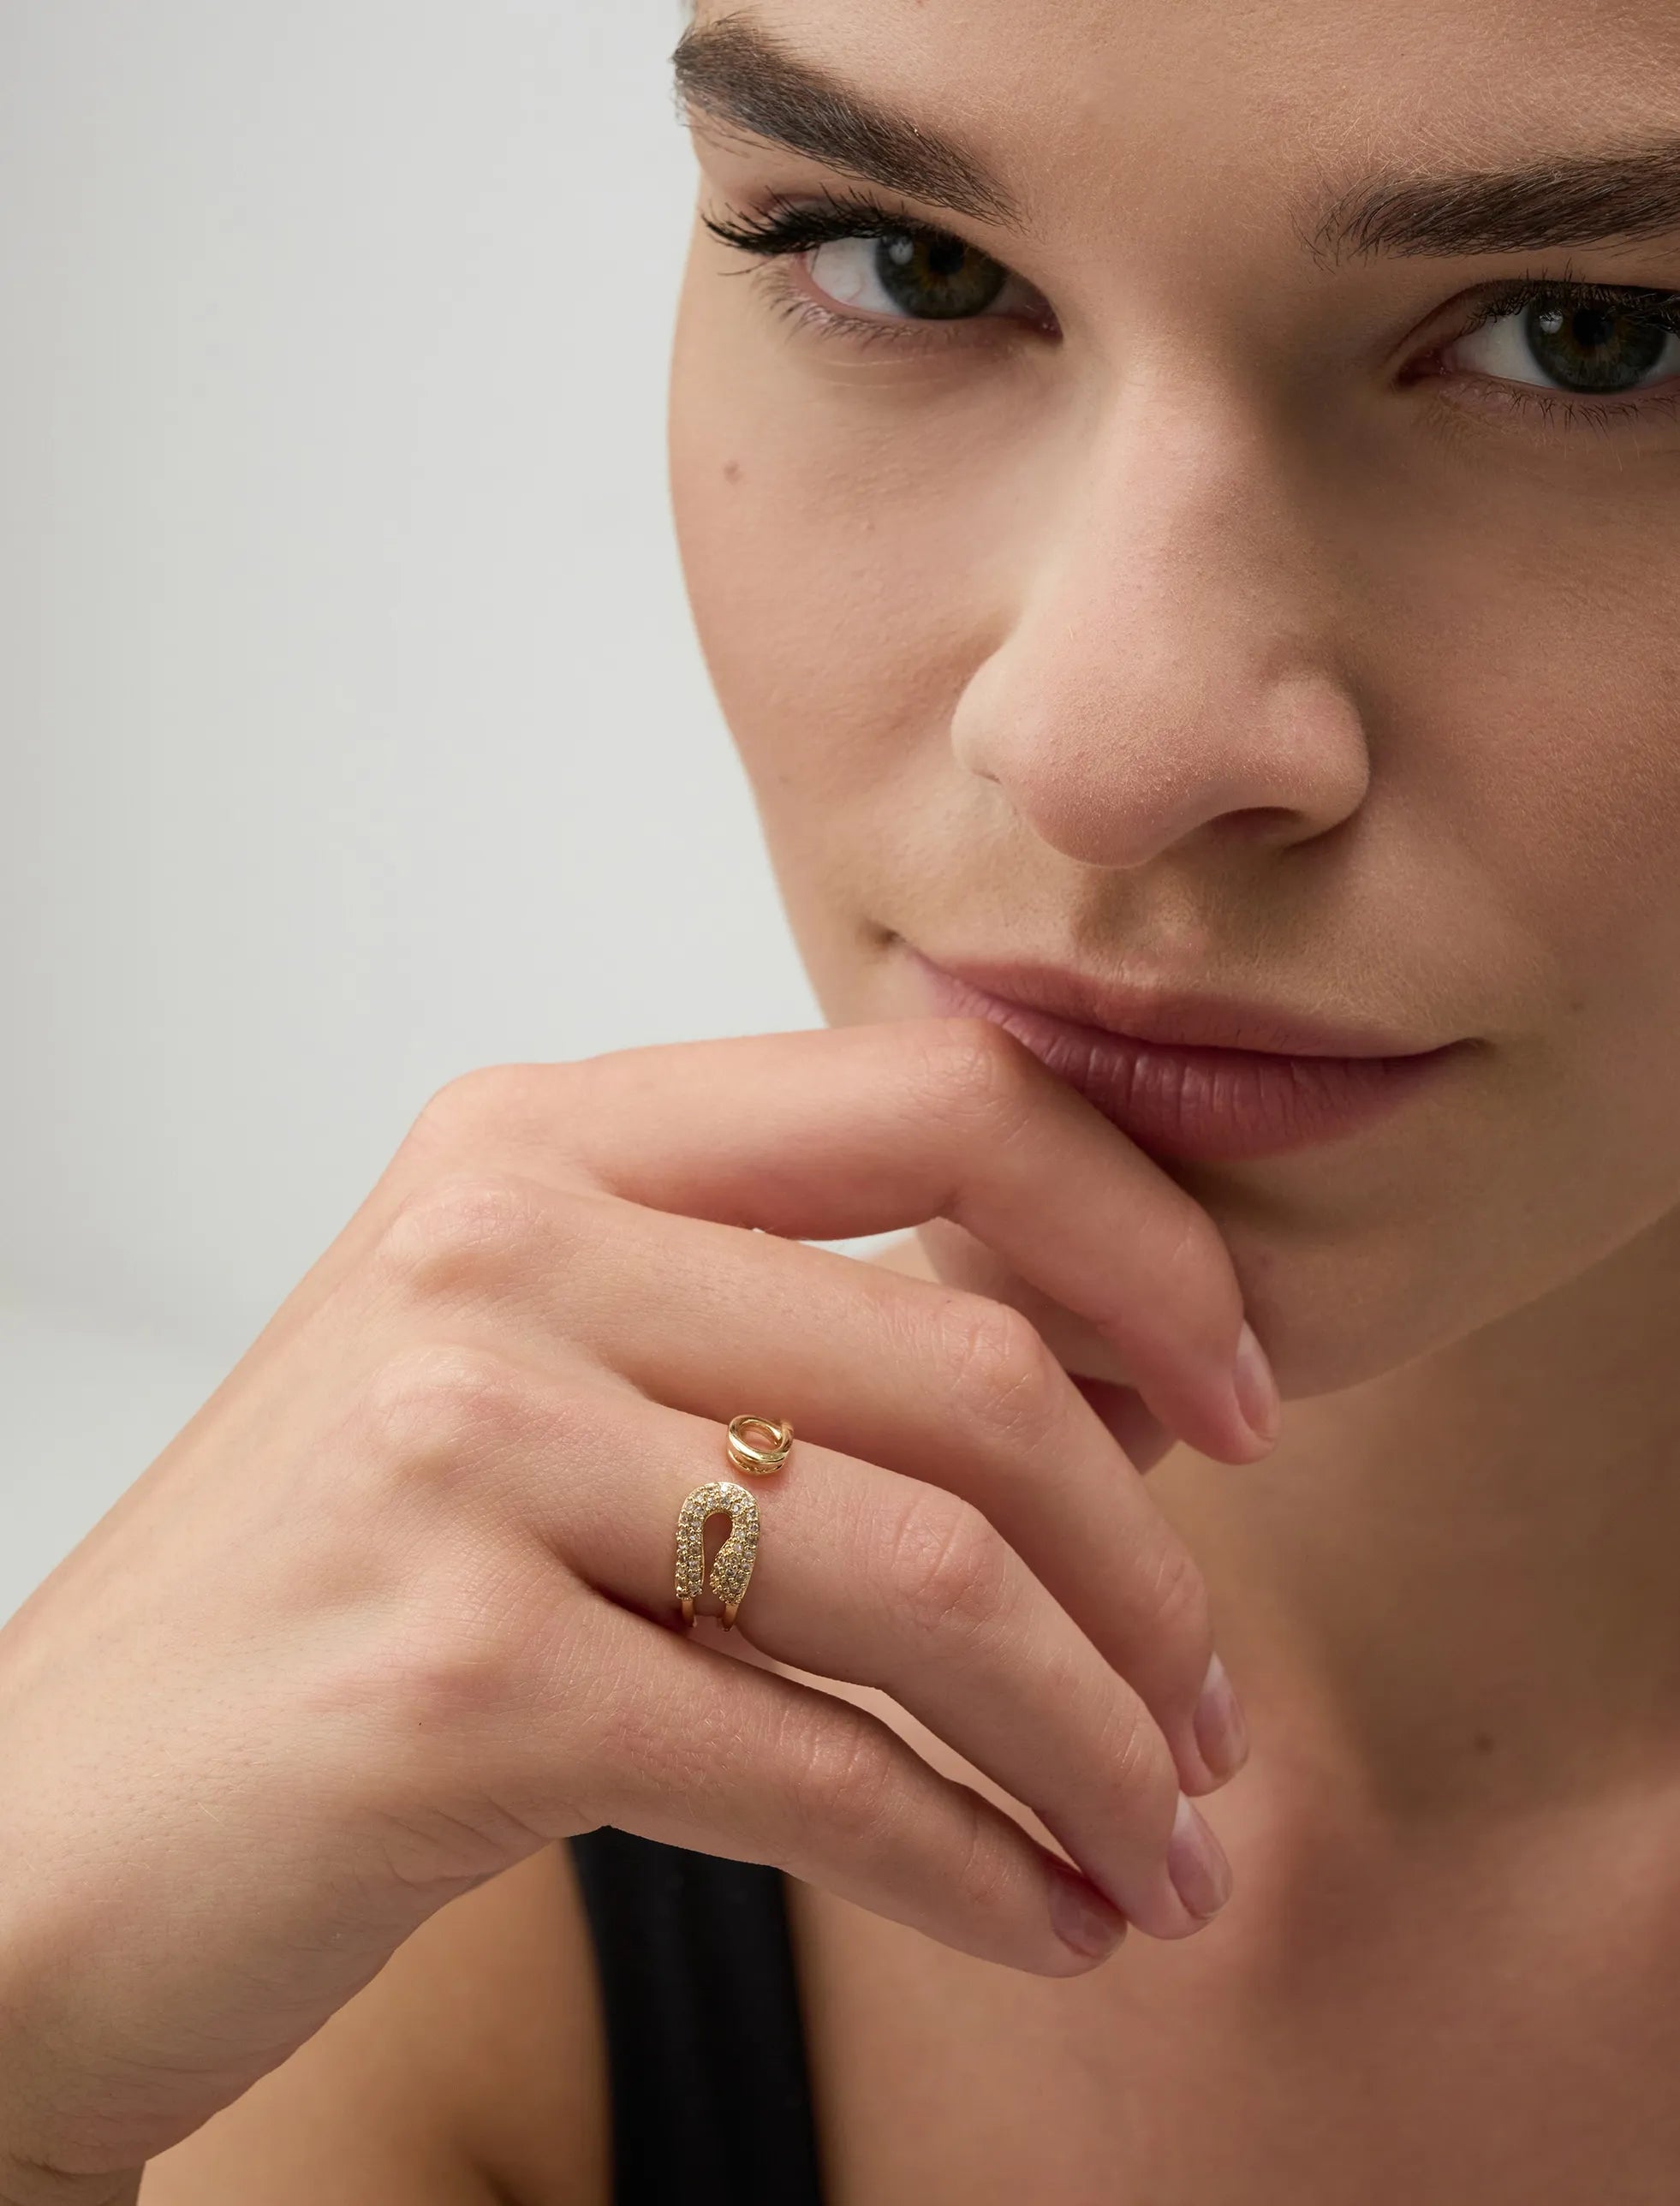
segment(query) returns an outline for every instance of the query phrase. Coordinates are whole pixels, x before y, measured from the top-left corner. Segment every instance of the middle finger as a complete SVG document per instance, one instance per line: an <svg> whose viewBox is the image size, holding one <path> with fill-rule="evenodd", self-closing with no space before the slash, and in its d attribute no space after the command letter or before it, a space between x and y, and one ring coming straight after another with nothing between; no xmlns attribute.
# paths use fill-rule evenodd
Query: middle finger
<svg viewBox="0 0 1680 2206"><path fill-rule="evenodd" d="M1232 1776L1247 1753L1243 1721L1213 1652L1206 1590L1199 1566L1115 1439L1029 1321L1010 1305L795 1241L646 1209L609 1195L568 1200L562 1213L533 1189L530 1230L551 1243L521 1249L519 1296L539 1347L557 1330L658 1402L722 1422L745 1409L790 1417L800 1437L943 1487L980 1511L1144 1702L1167 1740L1184 1791L1204 1794Z"/></svg>

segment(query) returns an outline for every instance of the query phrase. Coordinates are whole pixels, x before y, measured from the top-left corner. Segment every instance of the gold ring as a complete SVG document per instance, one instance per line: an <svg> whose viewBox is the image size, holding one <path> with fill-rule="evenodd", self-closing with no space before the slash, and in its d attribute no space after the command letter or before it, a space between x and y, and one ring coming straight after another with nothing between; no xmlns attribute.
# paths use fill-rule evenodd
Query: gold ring
<svg viewBox="0 0 1680 2206"><path fill-rule="evenodd" d="M682 1505L676 1528L676 1592L685 1625L694 1623L694 1600L706 1587L703 1535L706 1521L715 1512L724 1511L731 1517L731 1530L713 1559L709 1585L722 1603L724 1628L732 1628L752 1571L759 1537L760 1518L757 1499L747 1487L728 1479L706 1482L688 1494ZM724 1439L730 1464L752 1476L766 1476L781 1469L790 1451L795 1434L790 1422L743 1414L731 1420ZM767 1447L752 1441L747 1428L756 1428L771 1437Z"/></svg>
<svg viewBox="0 0 1680 2206"><path fill-rule="evenodd" d="M727 1430L725 1446L731 1460L739 1469L759 1475L766 1475L781 1468L788 1458L795 1436L791 1422L743 1415L732 1419ZM770 1447L754 1446L748 1437L747 1428L754 1426L772 1436Z"/></svg>

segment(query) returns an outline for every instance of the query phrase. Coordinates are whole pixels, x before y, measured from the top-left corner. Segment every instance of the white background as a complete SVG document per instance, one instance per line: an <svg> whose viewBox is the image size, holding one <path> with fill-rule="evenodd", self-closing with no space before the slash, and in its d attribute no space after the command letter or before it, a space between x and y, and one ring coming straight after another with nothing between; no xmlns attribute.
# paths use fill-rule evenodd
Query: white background
<svg viewBox="0 0 1680 2206"><path fill-rule="evenodd" d="M662 418L670 326L692 198L692 165L668 86L675 0L0 0L0 1618L6 1616L187 1418L363 1195L428 1093L472 1064L818 1023L691 632L667 519Z"/></svg>

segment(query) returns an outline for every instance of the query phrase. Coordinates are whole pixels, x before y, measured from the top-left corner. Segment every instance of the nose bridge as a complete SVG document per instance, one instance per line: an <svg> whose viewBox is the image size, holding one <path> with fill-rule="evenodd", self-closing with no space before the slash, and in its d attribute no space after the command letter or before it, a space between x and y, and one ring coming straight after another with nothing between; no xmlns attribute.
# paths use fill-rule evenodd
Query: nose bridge
<svg viewBox="0 0 1680 2206"><path fill-rule="evenodd" d="M1218 628L1203 637L1199 665L1212 676L1219 665L1279 665L1291 657L1311 656L1323 607L1308 585L1311 526L1300 481L1290 484L1278 432L1224 385L1210 380L1173 387L1165 369L1122 395L1088 440L1063 509L1051 523L1033 584L1072 605L1088 602L1111 634L1123 623L1129 662L1137 666L1154 644L1183 665L1176 639L1180 616L1218 612Z"/></svg>
<svg viewBox="0 0 1680 2206"><path fill-rule="evenodd" d="M1336 665L1335 582L1327 546L1314 541L1311 498L1280 448L1282 433L1212 385L1165 387L1134 385L1061 469L1046 472L1037 528L1026 536L1000 641L963 695L955 730L959 757L970 769L1001 784L1044 837L1088 861L1136 864L1220 814L1266 810L1275 832L1292 839L1333 823L1360 801L1369 771L1357 714Z"/></svg>

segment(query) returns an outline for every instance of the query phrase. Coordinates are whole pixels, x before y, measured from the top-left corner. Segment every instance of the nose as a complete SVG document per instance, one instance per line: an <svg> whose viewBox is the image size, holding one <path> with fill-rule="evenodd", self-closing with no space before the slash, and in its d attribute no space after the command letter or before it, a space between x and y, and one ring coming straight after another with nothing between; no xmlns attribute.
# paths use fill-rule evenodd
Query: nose
<svg viewBox="0 0 1680 2206"><path fill-rule="evenodd" d="M1073 464L1041 474L1030 499L1040 522L1015 538L1028 547L1010 575L998 642L964 687L952 726L956 757L971 772L996 783L1038 837L1067 856L1099 867L1136 869L1194 838L1284 847L1326 832L1357 809L1369 784L1370 762L1361 713L1337 663L1334 578L1306 498L1261 429L1207 396L1175 415L1159 405L1129 406Z"/></svg>

